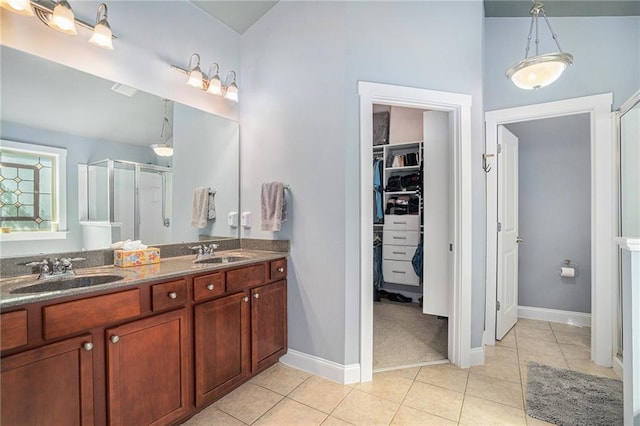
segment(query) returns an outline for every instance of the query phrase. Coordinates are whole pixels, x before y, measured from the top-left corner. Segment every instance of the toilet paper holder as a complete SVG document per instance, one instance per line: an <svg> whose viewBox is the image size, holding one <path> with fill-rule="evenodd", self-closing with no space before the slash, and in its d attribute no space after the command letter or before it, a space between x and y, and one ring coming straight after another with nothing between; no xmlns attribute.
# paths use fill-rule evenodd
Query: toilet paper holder
<svg viewBox="0 0 640 426"><path fill-rule="evenodd" d="M565 259L563 262L563 266L561 267L560 274L563 277L567 277L572 278L576 276L577 276L577 264L576 264L569 259Z"/></svg>

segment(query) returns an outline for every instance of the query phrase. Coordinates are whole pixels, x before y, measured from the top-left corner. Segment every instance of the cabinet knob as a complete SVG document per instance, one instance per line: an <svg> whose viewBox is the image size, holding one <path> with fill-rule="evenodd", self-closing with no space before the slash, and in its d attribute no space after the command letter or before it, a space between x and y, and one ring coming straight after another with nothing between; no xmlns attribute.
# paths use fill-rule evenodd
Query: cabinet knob
<svg viewBox="0 0 640 426"><path fill-rule="evenodd" d="M92 350L94 346L93 343L89 342L85 342L83 345L83 349L87 351L91 351Z"/></svg>
<svg viewBox="0 0 640 426"><path fill-rule="evenodd" d="M284 272L284 267L280 267L276 270L281 273Z"/></svg>
<svg viewBox="0 0 640 426"><path fill-rule="evenodd" d="M256 299L260 298L259 297L259 293L256 293L252 296Z"/></svg>
<svg viewBox="0 0 640 426"><path fill-rule="evenodd" d="M209 284L206 286L207 290L211 291L214 290L215 287L214 284Z"/></svg>
<svg viewBox="0 0 640 426"><path fill-rule="evenodd" d="M249 297L246 297L246 295L243 299L244 302L248 302L249 301Z"/></svg>
<svg viewBox="0 0 640 426"><path fill-rule="evenodd" d="M118 335L115 335L111 336L110 340L112 343L116 343L119 342L120 338Z"/></svg>
<svg viewBox="0 0 640 426"><path fill-rule="evenodd" d="M167 294L170 299L176 299L177 297L177 293L175 292L171 292Z"/></svg>

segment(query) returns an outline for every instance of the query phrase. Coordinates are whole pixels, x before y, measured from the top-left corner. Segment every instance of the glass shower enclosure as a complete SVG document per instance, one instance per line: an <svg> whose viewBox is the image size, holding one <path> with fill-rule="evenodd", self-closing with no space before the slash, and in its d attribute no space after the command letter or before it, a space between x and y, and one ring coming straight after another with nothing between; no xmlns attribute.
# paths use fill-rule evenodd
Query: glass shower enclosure
<svg viewBox="0 0 640 426"><path fill-rule="evenodd" d="M146 244L159 244L171 242L171 216L173 171L167 167L121 160L107 159L81 166L80 173L80 187L85 193L80 195L81 206L80 210L81 224L83 228L83 248L87 249L106 248L114 242L128 239L141 241Z"/></svg>

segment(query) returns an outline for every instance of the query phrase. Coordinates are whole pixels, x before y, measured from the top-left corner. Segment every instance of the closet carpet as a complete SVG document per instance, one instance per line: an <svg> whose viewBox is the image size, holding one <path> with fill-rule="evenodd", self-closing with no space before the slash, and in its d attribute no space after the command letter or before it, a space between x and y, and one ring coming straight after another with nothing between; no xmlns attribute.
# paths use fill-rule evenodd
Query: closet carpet
<svg viewBox="0 0 640 426"><path fill-rule="evenodd" d="M373 366L374 370L378 369L410 365L442 360L447 358L448 333L447 320L439 320L436 316L423 314L421 309L417 303L402 303L383 300L379 302L374 302L373 313Z"/></svg>

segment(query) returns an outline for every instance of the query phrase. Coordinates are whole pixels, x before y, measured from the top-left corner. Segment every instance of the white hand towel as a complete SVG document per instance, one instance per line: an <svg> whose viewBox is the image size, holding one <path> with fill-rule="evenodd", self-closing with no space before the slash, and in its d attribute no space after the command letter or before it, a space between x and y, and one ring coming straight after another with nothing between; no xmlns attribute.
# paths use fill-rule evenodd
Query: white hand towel
<svg viewBox="0 0 640 426"><path fill-rule="evenodd" d="M207 217L209 220L214 219L216 218L216 214L215 201L214 197L216 192L216 190L210 190L208 193L208 213Z"/></svg>
<svg viewBox="0 0 640 426"><path fill-rule="evenodd" d="M208 197L209 189L206 187L199 187L194 190L192 208L191 227L196 228L203 228L207 225L208 205Z"/></svg>
<svg viewBox="0 0 640 426"><path fill-rule="evenodd" d="M268 231L280 231L283 218L284 186L282 182L272 182L270 183L263 183L261 189L261 229Z"/></svg>

